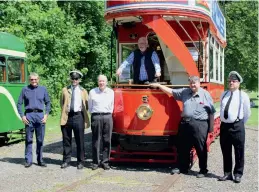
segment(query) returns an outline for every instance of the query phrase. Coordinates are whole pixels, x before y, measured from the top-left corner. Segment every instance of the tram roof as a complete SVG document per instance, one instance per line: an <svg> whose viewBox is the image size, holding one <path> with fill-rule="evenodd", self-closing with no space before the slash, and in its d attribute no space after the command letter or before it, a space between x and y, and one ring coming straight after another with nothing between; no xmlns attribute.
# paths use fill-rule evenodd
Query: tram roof
<svg viewBox="0 0 259 192"><path fill-rule="evenodd" d="M21 39L14 35L4 32L0 32L0 49L10 50L15 51L21 52L25 52L25 45L23 41Z"/></svg>
<svg viewBox="0 0 259 192"><path fill-rule="evenodd" d="M170 19L170 15L172 18L179 17L183 17L179 20L194 20L198 19L198 20L207 22L210 24L210 28L213 34L221 41L225 44L226 42L226 23L225 18L218 4L217 0L205 0L201 1L187 0L122 0L118 1L110 0L106 0L105 15L106 20L111 23L114 19L123 22L133 18L134 21L139 21L142 15L163 15L167 20Z"/></svg>

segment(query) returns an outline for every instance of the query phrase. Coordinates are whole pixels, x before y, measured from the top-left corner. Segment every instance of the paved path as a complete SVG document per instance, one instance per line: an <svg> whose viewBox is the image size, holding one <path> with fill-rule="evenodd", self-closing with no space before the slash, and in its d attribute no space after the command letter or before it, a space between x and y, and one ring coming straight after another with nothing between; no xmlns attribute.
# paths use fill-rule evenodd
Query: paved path
<svg viewBox="0 0 259 192"><path fill-rule="evenodd" d="M86 133L85 141L87 154L86 168L82 170L76 170L75 147L73 149L73 161L72 166L64 170L60 169L60 165L62 161L62 144L60 140L61 135L57 135L53 138L48 140L45 146L44 151L45 162L49 164L47 168L42 168L35 165L28 169L23 167L24 159L24 142L0 148L0 164L1 168L0 173L0 192L16 192L30 191L34 192L65 191L112 192L126 192L130 191L139 192L152 191L156 192L163 191L184 191L188 192L197 191L210 191L214 192L223 191L247 191L251 192L258 191L258 187L257 183L258 177L258 130L246 129L246 158L245 173L241 184L236 184L231 181L221 182L217 182L217 177L222 175L222 157L219 145L219 139L212 144L208 164L209 171L211 172L210 177L206 178L198 179L194 176L198 170L197 161L195 164L190 175L180 175L177 177L170 175L170 168L158 166L128 164L128 165L113 166L113 169L106 171L100 169L93 171L88 168L91 160L91 133Z"/></svg>

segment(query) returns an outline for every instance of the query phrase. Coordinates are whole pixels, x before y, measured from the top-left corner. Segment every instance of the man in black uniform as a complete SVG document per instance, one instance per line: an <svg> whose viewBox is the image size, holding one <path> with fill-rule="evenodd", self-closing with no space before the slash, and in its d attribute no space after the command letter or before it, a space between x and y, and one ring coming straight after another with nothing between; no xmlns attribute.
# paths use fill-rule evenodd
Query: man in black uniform
<svg viewBox="0 0 259 192"><path fill-rule="evenodd" d="M250 103L248 95L244 92L239 89L240 85L243 81L242 77L235 71L231 71L229 75L228 80L229 90L225 91L221 96L221 100L220 117L221 121L220 132L220 143L223 156L223 162L224 176L219 178L219 181L233 180L232 173L232 145L234 146L235 154L235 165L233 173L234 175L234 182L239 183L241 182L241 178L243 174L244 166L244 158L245 136L245 127L244 125L247 121L251 113L250 107Z"/></svg>

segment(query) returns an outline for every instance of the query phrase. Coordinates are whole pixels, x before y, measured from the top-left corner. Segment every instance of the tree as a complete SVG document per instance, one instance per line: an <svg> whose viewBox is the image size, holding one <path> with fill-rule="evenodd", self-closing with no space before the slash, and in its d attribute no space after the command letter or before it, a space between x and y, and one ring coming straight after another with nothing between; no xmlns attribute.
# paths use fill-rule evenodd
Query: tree
<svg viewBox="0 0 259 192"><path fill-rule="evenodd" d="M41 76L41 84L47 86L51 97L53 112L57 112L58 108L60 92L63 86L67 84L68 75L68 71L74 69L79 60L79 50L86 47L86 41L81 37L84 36L83 25L79 24L75 24L73 18L63 12L58 6L56 2L32 2L28 1L24 2L0 2L0 8L2 15L0 21L0 30L11 33L25 40L27 53L27 60L29 68L29 72L35 71Z"/></svg>
<svg viewBox="0 0 259 192"><path fill-rule="evenodd" d="M225 53L225 76L227 77L230 71L235 70L239 72L244 79L243 87L249 90L258 90L258 33L258 2L252 1L233 1L225 4L225 9L227 28L227 45Z"/></svg>

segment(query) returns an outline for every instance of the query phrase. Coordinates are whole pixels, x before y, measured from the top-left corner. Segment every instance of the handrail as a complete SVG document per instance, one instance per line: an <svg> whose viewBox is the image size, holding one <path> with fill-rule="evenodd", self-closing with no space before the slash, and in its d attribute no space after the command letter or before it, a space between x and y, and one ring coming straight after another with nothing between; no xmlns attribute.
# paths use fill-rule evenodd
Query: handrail
<svg viewBox="0 0 259 192"><path fill-rule="evenodd" d="M115 88L118 87L135 87L133 88L138 87L144 87L142 88L146 87L147 88L152 86L149 85L135 84L113 84L110 86ZM185 85L164 85L167 87L187 87L191 86L187 84ZM205 85L201 85L201 87L205 87Z"/></svg>

